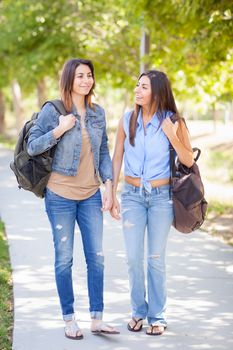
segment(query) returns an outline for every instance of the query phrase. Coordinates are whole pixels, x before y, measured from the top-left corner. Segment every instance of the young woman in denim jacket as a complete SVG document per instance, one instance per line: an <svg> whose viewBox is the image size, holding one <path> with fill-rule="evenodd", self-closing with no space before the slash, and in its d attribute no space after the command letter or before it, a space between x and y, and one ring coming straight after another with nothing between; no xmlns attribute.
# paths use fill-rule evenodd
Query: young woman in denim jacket
<svg viewBox="0 0 233 350"><path fill-rule="evenodd" d="M102 249L103 223L103 211L109 210L112 205L112 166L107 143L106 126L104 109L98 105L92 103L91 99L95 85L94 68L91 61L80 59L71 59L65 63L61 76L60 84L61 98L66 109L70 114L64 116L59 114L52 104L48 103L43 107L37 120L31 131L28 143L28 153L33 156L39 154L56 145L55 155L53 160L52 171L46 190L45 197L46 210L52 229L55 252L55 276L65 327L65 336L72 339L82 339L83 335L74 317L74 297L72 281L73 247L75 221L77 221L81 233L87 266L88 288L92 332L103 332L112 334L119 333L112 327L102 323L103 301L103 283L104 259ZM105 191L101 200L99 176L105 185Z"/></svg>
<svg viewBox="0 0 233 350"><path fill-rule="evenodd" d="M193 156L188 133L183 119L179 116L168 78L163 72L152 70L140 75L135 91L135 107L133 111L126 113L119 123L113 160L113 205L111 213L116 219L120 218L120 207L116 197L116 193L122 161L124 155L124 167L125 183L121 198L123 229L127 257L132 313L132 318L127 326L129 331L137 332L142 329L144 319L147 318L149 326L145 334L150 335L161 335L167 326L165 317L166 299L166 279L165 254L167 239L173 219L173 207L170 193L169 178L170 174L169 155L169 142L172 144L181 162L189 167L193 164ZM144 237L147 228L147 290L148 296L146 301L146 294L143 262L144 256ZM170 118L174 114L177 120L174 124Z"/></svg>

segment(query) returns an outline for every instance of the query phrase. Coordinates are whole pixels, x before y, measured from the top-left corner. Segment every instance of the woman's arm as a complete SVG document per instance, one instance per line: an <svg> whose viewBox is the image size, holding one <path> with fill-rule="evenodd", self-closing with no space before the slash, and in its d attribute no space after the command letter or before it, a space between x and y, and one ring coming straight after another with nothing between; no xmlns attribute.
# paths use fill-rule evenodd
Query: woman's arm
<svg viewBox="0 0 233 350"><path fill-rule="evenodd" d="M42 109L38 117L35 121L35 125L31 128L29 138L28 137L27 150L30 156L34 156L43 153L57 144L58 140L64 133L75 125L75 118L72 114L64 116L60 116L53 105L48 102Z"/></svg>
<svg viewBox="0 0 233 350"><path fill-rule="evenodd" d="M28 140L27 145L27 150L30 156L34 156L40 154L44 152L52 147L58 143L53 133L53 129L58 125L58 113L55 109L53 105L47 103L41 110L30 131Z"/></svg>
<svg viewBox="0 0 233 350"><path fill-rule="evenodd" d="M162 124L162 128L167 137L174 148L181 163L188 167L192 166L194 161L192 148L188 131L184 121L182 119L178 121L177 121L173 124L170 118L166 118L163 122Z"/></svg>
<svg viewBox="0 0 233 350"><path fill-rule="evenodd" d="M119 219L120 217L120 207L116 195L119 179L122 163L124 151L124 143L126 135L125 134L123 126L123 117L122 117L119 123L117 133L113 158L112 162L113 168L113 204L112 208L110 212L111 214L114 218Z"/></svg>

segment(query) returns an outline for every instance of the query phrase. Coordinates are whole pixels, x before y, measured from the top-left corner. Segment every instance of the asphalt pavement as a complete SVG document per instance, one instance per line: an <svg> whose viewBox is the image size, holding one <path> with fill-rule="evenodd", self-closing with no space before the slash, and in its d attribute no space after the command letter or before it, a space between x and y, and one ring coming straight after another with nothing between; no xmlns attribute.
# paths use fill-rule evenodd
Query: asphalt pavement
<svg viewBox="0 0 233 350"><path fill-rule="evenodd" d="M13 272L14 302L14 317L13 350L70 350L78 348L84 350L130 350L145 349L180 350L196 349L233 350L233 248L199 231L188 235L181 234L172 229L170 234L167 252L167 272L168 300L167 311L168 327L166 332L161 336L152 337L145 334L146 323L141 333L131 333L125 328L130 317L130 303L125 254L120 222L115 221L106 213L104 219L105 290L105 305L104 320L117 327L122 334L113 336L91 334L87 295L86 270L79 231L76 227L73 276L76 301L76 316L83 331L84 339L76 341L65 338L54 278L53 262L54 258L52 238L49 224L44 209L44 202L30 193L17 188L17 183L9 165L13 155L11 151L0 148L0 215L5 225L9 244L11 261Z"/></svg>

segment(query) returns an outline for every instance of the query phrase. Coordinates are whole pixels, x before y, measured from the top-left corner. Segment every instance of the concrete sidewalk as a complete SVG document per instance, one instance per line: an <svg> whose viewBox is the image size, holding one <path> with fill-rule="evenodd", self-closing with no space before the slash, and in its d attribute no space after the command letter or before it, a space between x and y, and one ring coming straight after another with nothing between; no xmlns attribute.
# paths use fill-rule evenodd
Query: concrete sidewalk
<svg viewBox="0 0 233 350"><path fill-rule="evenodd" d="M77 228L74 257L74 266L73 275L76 298L77 317L84 333L84 339L80 341L67 340L64 336L59 304L54 280L53 265L53 247L49 225L44 210L43 200L38 199L32 194L22 190L18 190L14 176L9 167L9 163L12 158L12 152L0 149L0 215L5 224L9 243L13 273L15 312L13 350L70 350L79 348L83 350L97 350L160 349L175 350L202 349L227 350L233 349L233 249L214 239L202 233L198 232L186 236L172 230L168 246L167 270L168 286L168 299L167 316L169 324L168 329L162 337L150 337L145 334L145 327L141 333L131 333L127 331L126 324L130 317L130 306L128 288L127 271L120 223L112 220L109 215L105 215L104 239L105 265L105 309L104 320L118 327L121 332L119 336L100 336L92 335L89 330L90 322L89 318L86 281L86 269L80 237Z"/></svg>

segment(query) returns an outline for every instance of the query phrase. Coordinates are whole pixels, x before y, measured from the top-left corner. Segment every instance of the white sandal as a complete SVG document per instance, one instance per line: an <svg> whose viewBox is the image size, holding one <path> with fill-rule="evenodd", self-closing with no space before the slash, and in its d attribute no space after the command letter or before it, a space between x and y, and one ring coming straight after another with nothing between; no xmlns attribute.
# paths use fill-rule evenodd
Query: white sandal
<svg viewBox="0 0 233 350"><path fill-rule="evenodd" d="M83 334L82 334L80 329L76 321L74 320L73 320L66 324L66 325L64 329L65 332L65 336L70 339L78 340L83 339ZM78 334L79 332L79 336Z"/></svg>
<svg viewBox="0 0 233 350"><path fill-rule="evenodd" d="M90 330L92 331L91 332L95 334L101 334L99 333L108 334L120 334L120 332L118 331L113 327L101 322L102 323L97 324L95 328Z"/></svg>

